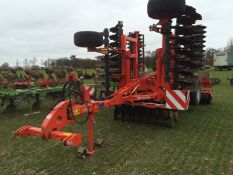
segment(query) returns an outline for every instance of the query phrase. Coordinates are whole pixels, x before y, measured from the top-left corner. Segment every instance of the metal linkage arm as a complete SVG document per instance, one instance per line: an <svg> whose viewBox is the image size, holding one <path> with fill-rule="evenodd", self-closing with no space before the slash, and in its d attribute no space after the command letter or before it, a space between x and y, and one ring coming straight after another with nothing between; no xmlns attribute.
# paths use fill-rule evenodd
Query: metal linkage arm
<svg viewBox="0 0 233 175"><path fill-rule="evenodd" d="M154 79L156 76L156 74L150 74L138 79L120 89L112 95L111 99L103 101L95 101L91 100L84 104L75 104L74 100L68 101L64 101L58 104L47 116L43 122L40 128L29 126L25 126L21 128L16 131L16 135L23 137L34 136L39 137L45 140L57 140L62 142L65 146L69 146L74 147L79 146L82 142L82 135L78 134L63 132L61 130L68 125L75 123L75 119L81 117L86 114L88 115L88 141L89 145L88 150L88 154L94 154L94 141L93 143L94 134L93 130L95 114L96 113L103 109L129 102L134 101L147 100L151 100L155 99L159 97L158 92L152 92L149 94L140 94L134 93L140 85L146 82L150 79Z"/></svg>
<svg viewBox="0 0 233 175"><path fill-rule="evenodd" d="M73 147L76 146L80 145L82 141L82 137L80 134L76 134L64 132L60 132L60 130L64 128L66 126L75 122L74 119L68 117L68 113L70 113L70 106L69 108L70 103L67 101L66 101L59 103L47 116L40 127L42 128L38 128L30 126L26 126L21 128L16 131L16 135L23 137L32 136L36 136L42 138L46 140L57 140L62 141L64 145Z"/></svg>

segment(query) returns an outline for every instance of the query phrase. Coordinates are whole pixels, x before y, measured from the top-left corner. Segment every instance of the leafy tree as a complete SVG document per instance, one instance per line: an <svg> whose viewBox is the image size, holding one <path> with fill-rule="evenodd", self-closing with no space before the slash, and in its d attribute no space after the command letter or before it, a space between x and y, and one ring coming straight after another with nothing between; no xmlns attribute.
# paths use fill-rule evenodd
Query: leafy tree
<svg viewBox="0 0 233 175"><path fill-rule="evenodd" d="M10 69L9 63L4 63L1 65L1 69L7 70Z"/></svg>
<svg viewBox="0 0 233 175"><path fill-rule="evenodd" d="M232 53L233 49L233 38L231 38L228 43L227 50L227 51L231 51Z"/></svg>
<svg viewBox="0 0 233 175"><path fill-rule="evenodd" d="M217 50L213 48L207 48L205 52L205 63L209 65L213 65L214 61L214 55Z"/></svg>

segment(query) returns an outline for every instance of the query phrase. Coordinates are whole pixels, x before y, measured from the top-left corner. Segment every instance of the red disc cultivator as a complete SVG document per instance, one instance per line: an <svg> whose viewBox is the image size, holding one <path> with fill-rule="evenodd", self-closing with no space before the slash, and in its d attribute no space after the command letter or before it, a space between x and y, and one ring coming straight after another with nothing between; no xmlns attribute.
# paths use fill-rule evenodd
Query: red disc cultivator
<svg viewBox="0 0 233 175"><path fill-rule="evenodd" d="M66 126L70 124L74 124L79 117L85 119L82 123L88 122L88 149L81 147L78 152L79 157L84 157L94 154L94 134L93 129L95 114L100 111L106 108L115 107L114 116L115 120L146 122L154 122L158 120L162 121L172 127L178 118L178 111L188 110L190 104L197 105L201 103L206 104L210 104L212 99L212 87L209 74L200 74L199 77L197 73L203 65L204 41L205 26L195 25L196 20L201 20L201 15L192 7L185 5L185 1L177 0L164 1L158 0L150 0L148 4L148 13L151 18L159 19L159 23L150 26L150 30L162 34L162 48L156 50L156 72L147 75L144 69L144 35L137 31L126 35L123 31L123 22L119 22L115 27L109 29L105 29L104 32L91 32L89 31L77 32L74 37L74 42L77 47L86 47L91 52L97 52L104 55L99 59L103 63L100 67L105 71L102 75L104 79L103 85L105 89L105 98L92 98L89 93L79 80L74 79L66 83L66 86L63 88L64 100L52 109L45 119L40 128L29 126L23 127L17 130L16 134L21 137L36 136L46 140L60 140L64 145L74 147L79 146L82 142L82 135L64 132L60 131ZM117 83L117 91L111 88L112 82ZM172 27L172 21L174 17L176 20L176 25ZM101 145L103 141L99 140L95 145Z"/></svg>

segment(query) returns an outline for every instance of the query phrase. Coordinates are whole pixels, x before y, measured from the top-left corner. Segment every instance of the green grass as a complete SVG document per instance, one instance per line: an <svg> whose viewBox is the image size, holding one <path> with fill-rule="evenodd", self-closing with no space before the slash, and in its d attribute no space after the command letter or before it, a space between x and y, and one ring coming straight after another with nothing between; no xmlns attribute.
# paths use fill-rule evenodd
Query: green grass
<svg viewBox="0 0 233 175"><path fill-rule="evenodd" d="M24 108L10 114L2 115L0 119L0 175L23 174L29 175L34 174L40 175L79 174L83 175L88 174L154 174L201 174L233 174L233 88L226 79L233 73L229 71L219 72L212 71L213 77L218 77L222 79L222 84L214 87L214 100L212 105L194 107L180 115L180 120L176 124L174 129L163 128L159 126L122 122L115 122L112 118L112 109L101 112L97 115L95 129L96 137L104 137L105 147L97 149L94 157L86 160L82 160L75 158L74 154L76 149L67 148L54 141L45 142L37 138L19 138L14 136L13 133L16 129L24 125L40 126L41 122L46 117L46 106L43 107L41 115L36 116L24 117L23 114L27 112ZM82 133L86 136L86 126L82 126L75 124L68 127L67 131Z"/></svg>

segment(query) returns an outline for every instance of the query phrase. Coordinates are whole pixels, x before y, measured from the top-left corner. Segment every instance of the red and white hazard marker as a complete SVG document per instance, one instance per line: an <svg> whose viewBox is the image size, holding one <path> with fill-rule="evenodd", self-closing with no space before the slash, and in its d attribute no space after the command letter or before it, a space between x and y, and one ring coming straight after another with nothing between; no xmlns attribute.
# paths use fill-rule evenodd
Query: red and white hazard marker
<svg viewBox="0 0 233 175"><path fill-rule="evenodd" d="M92 97L93 96L95 92L95 88L90 86L89 88L89 86L85 86L85 88L89 93Z"/></svg>
<svg viewBox="0 0 233 175"><path fill-rule="evenodd" d="M169 90L167 91L166 92L166 107L167 109L182 110L188 110L189 106L190 97L190 93L189 91L181 90Z"/></svg>

